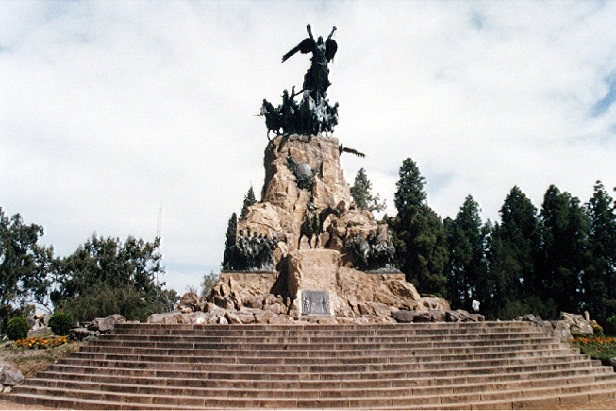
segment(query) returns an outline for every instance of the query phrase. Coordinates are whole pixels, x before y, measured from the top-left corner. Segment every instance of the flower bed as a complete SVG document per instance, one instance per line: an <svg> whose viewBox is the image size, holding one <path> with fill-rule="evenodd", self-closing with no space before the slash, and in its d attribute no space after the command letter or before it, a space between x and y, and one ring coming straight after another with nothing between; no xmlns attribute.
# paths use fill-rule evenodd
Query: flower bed
<svg viewBox="0 0 616 411"><path fill-rule="evenodd" d="M32 337L14 341L13 346L28 349L45 349L57 347L68 343L69 341L68 336L49 336L45 337Z"/></svg>
<svg viewBox="0 0 616 411"><path fill-rule="evenodd" d="M608 336L596 336L591 335L587 336L576 336L571 342L573 347L579 348L581 352L589 355L594 358L602 361L605 365L609 365L609 360L616 357L616 337Z"/></svg>

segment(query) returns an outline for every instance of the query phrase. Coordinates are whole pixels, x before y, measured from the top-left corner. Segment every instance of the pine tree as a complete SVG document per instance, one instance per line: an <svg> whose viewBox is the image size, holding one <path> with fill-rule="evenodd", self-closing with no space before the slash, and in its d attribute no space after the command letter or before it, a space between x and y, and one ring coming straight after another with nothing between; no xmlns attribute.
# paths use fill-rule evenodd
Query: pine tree
<svg viewBox="0 0 616 411"><path fill-rule="evenodd" d="M238 221L236 213L233 213L228 222L228 225L226 233L226 237L224 254L223 259L223 268L228 270L232 268L234 261L236 257L234 254L235 247L237 240L237 223Z"/></svg>
<svg viewBox="0 0 616 411"><path fill-rule="evenodd" d="M362 166L358 171L354 181L354 185L351 187L350 191L353 198L358 207L363 210L368 210L372 212L376 212L383 211L386 207L386 201L380 202L380 194L372 195L372 184L369 179L368 179L364 168Z"/></svg>
<svg viewBox="0 0 616 411"><path fill-rule="evenodd" d="M521 190L516 186L510 191L500 212L501 216L501 223L494 225L490 239L489 262L490 273L488 277L482 284L482 306L484 310L484 314L490 318L512 319L520 315L528 314L528 310L535 302L533 286L536 282L535 273L535 263L538 247L538 229L537 210Z"/></svg>
<svg viewBox="0 0 616 411"><path fill-rule="evenodd" d="M253 189L252 184L244 197L243 204L240 215L240 220L244 219L248 211L248 207L249 207L257 203L256 197Z"/></svg>
<svg viewBox="0 0 616 411"><path fill-rule="evenodd" d="M447 235L449 254L449 261L447 265L447 297L453 307L471 311L473 299L477 299L477 286L481 278L485 277L487 269L485 254L486 231L482 223L478 204L470 194L466 199L455 219L447 218L444 223Z"/></svg>
<svg viewBox="0 0 616 411"><path fill-rule="evenodd" d="M393 230L397 258L400 269L406 273L407 281L414 283L420 292L427 294L445 295L446 278L444 272L448 257L445 232L442 220L427 204L426 200L427 196L423 189L424 179L421 175L417 166L411 159L405 159L400 169L394 201L398 212L396 217L387 220Z"/></svg>
<svg viewBox="0 0 616 411"><path fill-rule="evenodd" d="M559 311L578 313L582 308L582 276L588 263L587 248L589 221L577 198L568 193L562 193L552 184L545 193L540 214L540 221L541 245L536 268L535 282L532 287L544 301L553 301L556 309L551 313L538 313L545 317L554 317Z"/></svg>
<svg viewBox="0 0 616 411"><path fill-rule="evenodd" d="M586 307L594 318L605 319L616 313L616 216L612 197L607 193L602 183L597 180L594 190L593 196L585 206L587 214L590 220L589 241L588 247L590 263L582 278Z"/></svg>

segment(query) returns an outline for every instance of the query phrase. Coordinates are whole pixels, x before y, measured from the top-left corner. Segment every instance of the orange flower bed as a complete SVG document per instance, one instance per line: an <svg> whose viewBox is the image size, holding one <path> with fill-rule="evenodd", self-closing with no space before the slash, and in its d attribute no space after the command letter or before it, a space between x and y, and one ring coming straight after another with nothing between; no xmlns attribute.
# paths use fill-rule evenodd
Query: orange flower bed
<svg viewBox="0 0 616 411"><path fill-rule="evenodd" d="M599 345L616 344L616 337L598 336L594 336L592 337L578 337L574 338L572 342L575 344L588 345Z"/></svg>
<svg viewBox="0 0 616 411"><path fill-rule="evenodd" d="M51 336L47 337L33 337L14 341L13 343L16 347L20 347L28 349L45 349L57 347L68 343L69 341L68 336Z"/></svg>

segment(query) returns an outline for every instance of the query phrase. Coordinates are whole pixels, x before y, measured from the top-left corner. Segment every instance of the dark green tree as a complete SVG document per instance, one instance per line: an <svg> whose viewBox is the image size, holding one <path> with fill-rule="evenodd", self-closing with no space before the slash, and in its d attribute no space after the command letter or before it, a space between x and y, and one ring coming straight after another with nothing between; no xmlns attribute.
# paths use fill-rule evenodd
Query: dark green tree
<svg viewBox="0 0 616 411"><path fill-rule="evenodd" d="M453 307L470 311L472 310L472 301L477 298L477 289L479 281L486 276L487 266L485 249L487 232L481 220L479 205L470 194L465 200L455 219L447 218L444 223L447 235L449 254L449 260L447 266L447 297Z"/></svg>
<svg viewBox="0 0 616 411"><path fill-rule="evenodd" d="M237 242L237 214L234 212L228 222L223 260L223 269L228 270L232 269L236 257L234 245L235 246Z"/></svg>
<svg viewBox="0 0 616 411"><path fill-rule="evenodd" d="M381 203L379 194L373 195L372 190L372 184L368 178L364 168L362 166L358 171L354 181L354 185L351 187L350 192L359 209L366 210L373 212L378 212L383 211L386 207L386 202L384 199Z"/></svg>
<svg viewBox="0 0 616 411"><path fill-rule="evenodd" d="M538 251L539 243L537 211L533 204L517 186L510 191L500 211L501 223L495 224L490 235L490 246L488 255L489 275L485 277L481 284L480 290L482 307L482 312L489 318L512 319L518 316L530 313L537 303L533 285L537 283L535 268L535 262Z"/></svg>
<svg viewBox="0 0 616 411"><path fill-rule="evenodd" d="M53 248L39 245L38 240L44 233L43 227L35 224L25 225L21 215L17 214L10 218L5 216L4 211L0 207L0 330L4 331L9 318L13 316L27 314L34 303L44 304L50 282L48 273L53 257Z"/></svg>
<svg viewBox="0 0 616 411"><path fill-rule="evenodd" d="M545 193L539 218L540 222L540 248L537 260L535 282L531 285L537 294L544 301L553 303L555 310L551 313L543 313L543 317L555 317L557 313L561 311L575 313L581 312L583 300L582 289L582 276L589 262L588 258L587 249L589 222L586 214L580 203L579 199L568 193L561 193L556 186L551 185Z"/></svg>
<svg viewBox="0 0 616 411"><path fill-rule="evenodd" d="M606 319L616 313L616 215L614 209L613 199L606 191L601 181L596 181L593 196L585 206L590 222L588 245L589 255L589 264L582 277L583 290L586 307L594 318Z"/></svg>
<svg viewBox="0 0 616 411"><path fill-rule="evenodd" d="M144 320L152 313L166 311L173 307L177 294L171 290L163 290L164 283L160 283L159 278L165 271L161 265L160 242L158 238L152 243L129 236L125 243L116 238L99 238L95 234L71 255L55 262L54 273L56 280L56 289L50 294L56 308L71 315L80 320L90 320L95 317L120 314L130 319Z"/></svg>
<svg viewBox="0 0 616 411"><path fill-rule="evenodd" d="M445 266L448 258L446 236L442 220L427 204L424 188L424 179L421 175L417 166L411 159L405 159L400 169L394 201L397 209L397 217L386 219L393 231L393 238L396 249L396 256L399 267L406 275L407 281L414 283L420 292L426 294L434 294L444 296L446 292Z"/></svg>
<svg viewBox="0 0 616 411"><path fill-rule="evenodd" d="M208 274L204 274L203 279L200 285L201 286L200 291L200 297L208 297L219 279L219 274L215 274L213 271Z"/></svg>
<svg viewBox="0 0 616 411"><path fill-rule="evenodd" d="M248 211L248 207L249 207L257 203L256 197L253 189L252 184L248 191L244 197L243 204L240 215L240 220L244 218L246 215Z"/></svg>

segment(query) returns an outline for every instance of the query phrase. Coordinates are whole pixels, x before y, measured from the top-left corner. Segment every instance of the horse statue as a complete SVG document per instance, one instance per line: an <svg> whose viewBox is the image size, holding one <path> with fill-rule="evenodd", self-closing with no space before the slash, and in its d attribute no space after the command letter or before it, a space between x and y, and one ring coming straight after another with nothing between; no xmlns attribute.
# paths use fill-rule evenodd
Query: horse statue
<svg viewBox="0 0 616 411"><path fill-rule="evenodd" d="M309 248L312 248L312 238L316 235L316 239L314 248L320 247L320 236L323 232L323 224L329 216L333 214L339 217L340 212L334 208L328 207L319 213L311 199L306 210L306 217L301 226L299 239L298 242L298 249L300 249L301 241L305 235L308 239Z"/></svg>

